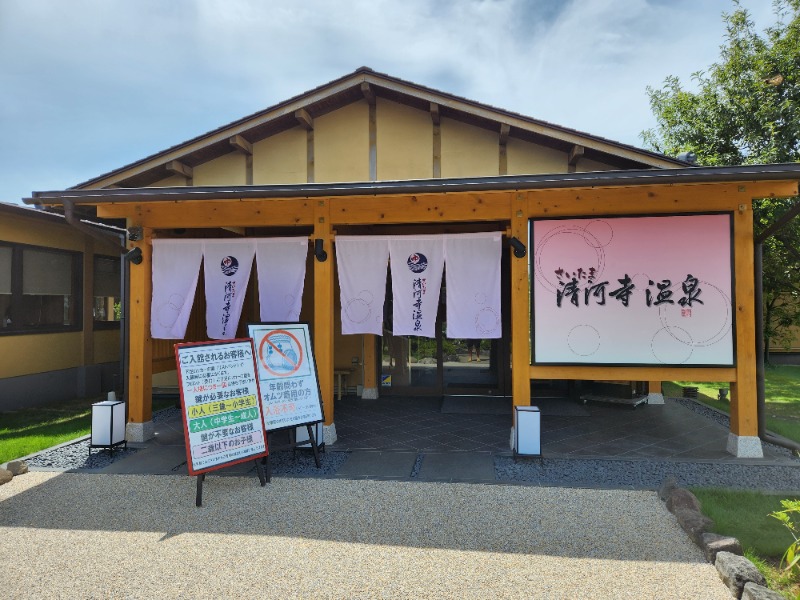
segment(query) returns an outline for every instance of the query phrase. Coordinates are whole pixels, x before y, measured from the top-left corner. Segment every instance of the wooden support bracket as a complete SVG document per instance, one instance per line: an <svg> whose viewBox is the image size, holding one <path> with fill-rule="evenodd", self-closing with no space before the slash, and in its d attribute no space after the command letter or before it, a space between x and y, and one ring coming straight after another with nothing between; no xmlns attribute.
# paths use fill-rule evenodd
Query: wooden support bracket
<svg viewBox="0 0 800 600"><path fill-rule="evenodd" d="M503 146L507 145L511 127L507 124L503 123L500 126L500 130L499 145Z"/></svg>
<svg viewBox="0 0 800 600"><path fill-rule="evenodd" d="M367 101L369 105L375 105L376 101L376 96L374 92L369 83L363 82L360 87L362 93Z"/></svg>
<svg viewBox="0 0 800 600"><path fill-rule="evenodd" d="M166 165L166 169L171 173L189 178L193 178L193 171L192 167L190 167L179 161L175 160L169 161Z"/></svg>
<svg viewBox="0 0 800 600"><path fill-rule="evenodd" d="M585 150L584 146L578 145L574 145L569 152L568 165L574 167L577 163L580 158L583 157Z"/></svg>
<svg viewBox="0 0 800 600"><path fill-rule="evenodd" d="M430 103L430 112L433 124L437 126L440 125L440 118L439 105L435 103Z"/></svg>
<svg viewBox="0 0 800 600"><path fill-rule="evenodd" d="M252 144L240 135L236 135L230 138L229 137L229 142L234 149L243 154L249 156L253 154Z"/></svg>
<svg viewBox="0 0 800 600"><path fill-rule="evenodd" d="M294 114L300 125L302 127L307 131L313 131L313 119L309 113L304 109L298 109Z"/></svg>

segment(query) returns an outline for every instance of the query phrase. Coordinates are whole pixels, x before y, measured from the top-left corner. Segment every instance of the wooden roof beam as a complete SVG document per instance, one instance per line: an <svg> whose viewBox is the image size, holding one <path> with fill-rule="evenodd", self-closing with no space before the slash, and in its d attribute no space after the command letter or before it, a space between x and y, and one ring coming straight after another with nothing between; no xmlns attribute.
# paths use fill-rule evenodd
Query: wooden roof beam
<svg viewBox="0 0 800 600"><path fill-rule="evenodd" d="M440 118L439 105L435 103L431 102L430 105L430 112L432 120L433 125L440 126Z"/></svg>
<svg viewBox="0 0 800 600"><path fill-rule="evenodd" d="M236 135L229 138L229 142L231 146L239 152L245 155L252 156L253 153L252 144L240 135Z"/></svg>
<svg viewBox="0 0 800 600"><path fill-rule="evenodd" d="M362 93L367 101L369 105L376 105L376 96L372 88L369 83L363 82L360 87Z"/></svg>
<svg viewBox="0 0 800 600"><path fill-rule="evenodd" d="M294 112L294 116L298 121L301 127L308 131L312 131L314 127L313 126L313 119L309 113L304 109L300 109Z"/></svg>
<svg viewBox="0 0 800 600"><path fill-rule="evenodd" d="M584 146L580 145L574 145L570 150L569 154L568 163L569 166L576 166L578 160L584 156L585 150Z"/></svg>
<svg viewBox="0 0 800 600"><path fill-rule="evenodd" d="M168 162L165 166L167 170L173 174L187 177L188 178L193 178L193 170L192 168L177 160L173 160Z"/></svg>

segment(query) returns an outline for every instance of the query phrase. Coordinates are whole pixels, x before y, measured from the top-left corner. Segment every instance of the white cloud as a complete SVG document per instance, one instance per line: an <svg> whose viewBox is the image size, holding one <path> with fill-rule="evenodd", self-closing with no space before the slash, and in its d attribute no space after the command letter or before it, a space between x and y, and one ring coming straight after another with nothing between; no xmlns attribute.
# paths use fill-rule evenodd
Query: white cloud
<svg viewBox="0 0 800 600"><path fill-rule="evenodd" d="M363 65L437 89L627 143L638 144L638 133L653 124L644 87L657 86L671 73L685 79L717 58L723 31L720 13L732 5L716 0L442 0L271 1L247 0L7 0L0 2L0 129L5 139L0 148L0 200L15 201L34 189L64 188L140 158L339 77ZM742 4L752 10L760 27L773 22L768 1L747 0Z"/></svg>

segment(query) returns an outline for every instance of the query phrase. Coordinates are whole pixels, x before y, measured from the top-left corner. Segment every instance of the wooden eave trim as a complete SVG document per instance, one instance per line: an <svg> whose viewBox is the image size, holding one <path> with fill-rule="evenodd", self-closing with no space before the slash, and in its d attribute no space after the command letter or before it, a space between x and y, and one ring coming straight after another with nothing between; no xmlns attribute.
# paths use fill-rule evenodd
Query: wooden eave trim
<svg viewBox="0 0 800 600"><path fill-rule="evenodd" d="M509 203L515 198L525 198L528 208L524 218L556 216L631 214L741 210L749 210L753 198L797 194L798 182L766 181L747 184L733 183L690 183L679 185L650 185L601 188L446 192L423 194L368 194L329 197L332 223L336 225L357 225L399 223L435 223L508 220ZM261 224L294 226L312 224L314 199L306 197L286 197L282 198L231 198L212 200L103 202L95 203L98 216L104 218L141 218L148 215L147 225L154 227L177 227L184 216L193 223L202 221L202 227L237 226L256 226L252 219ZM166 224L158 223L160 213L171 213L173 220Z"/></svg>

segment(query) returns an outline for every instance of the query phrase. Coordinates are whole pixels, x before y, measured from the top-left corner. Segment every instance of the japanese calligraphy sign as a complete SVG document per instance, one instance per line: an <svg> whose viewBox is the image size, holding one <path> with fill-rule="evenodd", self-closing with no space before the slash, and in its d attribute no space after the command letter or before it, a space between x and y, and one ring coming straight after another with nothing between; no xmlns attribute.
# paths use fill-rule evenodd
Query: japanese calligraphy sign
<svg viewBox="0 0 800 600"><path fill-rule="evenodd" d="M307 324L289 323L285 324L248 324L248 331L254 343L258 376L265 424L268 431L318 423L324 419L316 367Z"/></svg>
<svg viewBox="0 0 800 600"><path fill-rule="evenodd" d="M582 364L730 366L734 364L734 320L732 274L731 215L726 213L645 217L617 217L559 220L534 220L532 228L534 254L532 261L534 362L538 364Z"/></svg>
<svg viewBox="0 0 800 600"><path fill-rule="evenodd" d="M248 339L219 342L175 344L189 475L194 475L264 456L268 453L254 358L255 354L252 341Z"/></svg>

